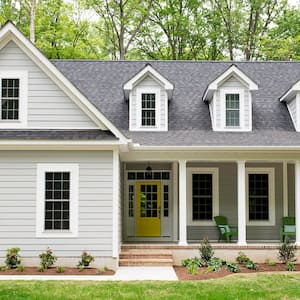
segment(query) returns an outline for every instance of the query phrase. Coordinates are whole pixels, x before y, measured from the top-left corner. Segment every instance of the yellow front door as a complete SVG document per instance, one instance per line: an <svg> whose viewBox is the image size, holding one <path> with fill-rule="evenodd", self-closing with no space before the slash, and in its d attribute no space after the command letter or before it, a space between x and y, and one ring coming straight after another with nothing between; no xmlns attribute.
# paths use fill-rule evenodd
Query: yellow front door
<svg viewBox="0 0 300 300"><path fill-rule="evenodd" d="M160 225L161 203L161 191L160 182L145 181L137 182L137 210L136 214L137 218L136 223L136 235L145 237L146 236L153 237L160 236Z"/></svg>

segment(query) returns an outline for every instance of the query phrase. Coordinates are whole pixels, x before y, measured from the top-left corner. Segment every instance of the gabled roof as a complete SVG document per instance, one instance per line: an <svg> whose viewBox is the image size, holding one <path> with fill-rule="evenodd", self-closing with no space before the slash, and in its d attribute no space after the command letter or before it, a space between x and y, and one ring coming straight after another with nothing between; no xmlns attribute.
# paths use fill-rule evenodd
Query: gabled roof
<svg viewBox="0 0 300 300"><path fill-rule="evenodd" d="M124 101L123 85L141 70L148 61L106 61L84 60L55 60L54 63L73 83L79 89L127 136L135 143L145 146L166 146L170 147L179 146L209 146L214 147L227 145L232 146L300 146L300 133L296 132L285 103L281 103L278 99L292 84L300 79L300 62L234 62L239 70L255 81L260 88L252 93L253 127L253 132L212 132L208 103L199 100L210 83L231 67L232 62L213 61L151 61L152 67L174 84L172 100L169 104L168 132L137 132L129 131L129 114L128 103Z"/></svg>
<svg viewBox="0 0 300 300"><path fill-rule="evenodd" d="M235 65L233 63L229 68L220 75L213 81L209 84L203 96L203 100L205 101L211 99L213 92L218 89L219 86L228 79L232 76L235 76L245 84L246 84L250 91L251 90L257 90L259 86Z"/></svg>
<svg viewBox="0 0 300 300"><path fill-rule="evenodd" d="M88 100L86 96L71 83L67 77L60 71L19 31L12 23L8 21L0 30L0 49L2 49L8 42L13 41L47 74L75 103L98 125L100 129L105 130L109 130L118 138L126 143L128 139L105 115Z"/></svg>
<svg viewBox="0 0 300 300"><path fill-rule="evenodd" d="M299 80L291 86L279 99L280 101L284 101L287 102L294 98L295 96L299 91L300 93L300 80Z"/></svg>
<svg viewBox="0 0 300 300"><path fill-rule="evenodd" d="M123 86L125 94L125 96L128 100L128 97L129 93L138 82L142 81L145 77L150 76L160 83L168 93L168 98L171 99L173 88L174 90L174 85L169 81L161 74L150 65L152 64L147 63L144 68L143 68L136 74L126 82L125 82Z"/></svg>

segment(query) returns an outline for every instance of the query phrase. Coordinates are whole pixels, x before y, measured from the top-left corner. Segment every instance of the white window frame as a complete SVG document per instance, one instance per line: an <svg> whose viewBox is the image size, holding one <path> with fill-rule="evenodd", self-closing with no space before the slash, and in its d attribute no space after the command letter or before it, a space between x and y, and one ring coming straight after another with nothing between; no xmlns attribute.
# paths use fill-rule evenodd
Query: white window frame
<svg viewBox="0 0 300 300"><path fill-rule="evenodd" d="M152 87L143 87L139 88L136 88L137 104L137 126L139 130L146 131L160 130L160 104L161 106L160 99L160 88ZM142 123L142 94L155 94L155 126L143 126Z"/></svg>
<svg viewBox="0 0 300 300"><path fill-rule="evenodd" d="M1 96L0 100L1 108L2 110L2 100L1 102L2 94L2 79L19 79L19 119L17 120L2 120L0 114L0 128L10 129L19 128L23 128L28 125L27 124L28 92L28 71L22 70L13 70L15 71L7 70L1 70L0 73L0 90Z"/></svg>
<svg viewBox="0 0 300 300"><path fill-rule="evenodd" d="M221 117L222 131L245 131L245 124L244 120L245 116L245 104L244 106L245 100L245 93L244 89L238 88L222 88L220 89L221 111ZM240 125L238 126L226 126L226 95L228 94L239 94L239 101L240 121Z"/></svg>
<svg viewBox="0 0 300 300"><path fill-rule="evenodd" d="M274 168L261 168L257 167L255 168L246 168L246 185L245 183L246 189L246 215L247 225L252 226L258 226L275 225L275 172ZM269 192L269 220L249 220L249 184L248 175L251 174L268 174Z"/></svg>
<svg viewBox="0 0 300 300"><path fill-rule="evenodd" d="M202 225L215 226L214 220L193 220L192 207L193 209L192 202L192 178L193 174L212 174L213 186L213 200L212 198L213 204L213 217L219 215L219 169L217 168L204 168L200 167L198 168L187 168L187 221L188 225Z"/></svg>
<svg viewBox="0 0 300 300"><path fill-rule="evenodd" d="M36 196L37 194L36 203L36 237L47 238L57 238L78 237L78 212L79 178L79 164L37 164L37 187ZM61 231L53 230L44 230L45 212L45 172L70 172L70 229Z"/></svg>

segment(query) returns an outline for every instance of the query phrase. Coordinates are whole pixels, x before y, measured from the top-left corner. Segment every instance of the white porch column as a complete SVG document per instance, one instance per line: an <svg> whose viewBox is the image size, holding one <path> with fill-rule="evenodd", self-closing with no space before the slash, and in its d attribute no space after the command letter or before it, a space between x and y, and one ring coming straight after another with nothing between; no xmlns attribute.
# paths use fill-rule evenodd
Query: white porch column
<svg viewBox="0 0 300 300"><path fill-rule="evenodd" d="M238 198L238 245L245 245L247 244L246 239L246 192L245 183L246 179L245 166L245 161L238 161L237 164L237 176Z"/></svg>
<svg viewBox="0 0 300 300"><path fill-rule="evenodd" d="M187 245L187 201L186 196L187 192L186 189L186 160L179 160L179 245Z"/></svg>
<svg viewBox="0 0 300 300"><path fill-rule="evenodd" d="M297 161L295 164L295 210L296 228L296 245L300 245L300 161Z"/></svg>

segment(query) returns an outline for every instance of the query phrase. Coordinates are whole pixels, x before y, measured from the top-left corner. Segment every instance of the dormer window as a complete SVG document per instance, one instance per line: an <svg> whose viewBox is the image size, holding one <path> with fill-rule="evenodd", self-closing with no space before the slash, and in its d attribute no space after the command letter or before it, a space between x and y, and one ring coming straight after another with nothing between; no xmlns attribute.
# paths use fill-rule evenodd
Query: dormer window
<svg viewBox="0 0 300 300"><path fill-rule="evenodd" d="M142 93L141 96L142 100L141 115L141 125L144 126L156 126L156 98L156 94L154 93Z"/></svg>
<svg viewBox="0 0 300 300"><path fill-rule="evenodd" d="M234 93L236 94L227 94L227 92L225 96L226 104L226 127L236 127L240 126L240 94Z"/></svg>
<svg viewBox="0 0 300 300"><path fill-rule="evenodd" d="M1 119L4 120L18 120L19 118L19 93L20 81L18 78L12 79L7 79L3 78L1 81Z"/></svg>

